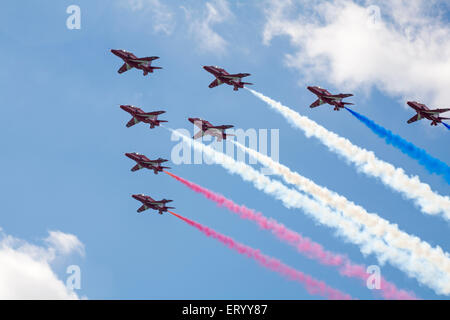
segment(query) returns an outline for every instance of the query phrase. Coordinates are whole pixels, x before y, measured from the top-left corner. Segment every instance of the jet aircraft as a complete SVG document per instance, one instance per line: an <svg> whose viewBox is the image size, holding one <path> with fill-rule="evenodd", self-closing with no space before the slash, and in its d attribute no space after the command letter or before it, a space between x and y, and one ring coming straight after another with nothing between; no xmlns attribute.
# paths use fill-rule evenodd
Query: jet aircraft
<svg viewBox="0 0 450 320"><path fill-rule="evenodd" d="M409 106L415 110L417 114L415 115L407 121L408 124L425 118L429 120L431 120L431 125L437 126L438 123L442 123L442 120L446 120L450 118L442 117L439 116L439 114L445 112L450 111L450 108L444 109L430 109L424 104L414 101L407 101L408 106Z"/></svg>
<svg viewBox="0 0 450 320"><path fill-rule="evenodd" d="M217 137L217 141L222 141L222 139L226 139L228 135L229 136L232 136L232 134L226 134L224 130L234 127L233 125L229 125L213 126L209 121L200 119L201 118L188 118L189 121L201 129L191 138L196 139L200 138L205 135L209 135Z"/></svg>
<svg viewBox="0 0 450 320"><path fill-rule="evenodd" d="M244 88L244 85L252 85L252 83L245 82L241 81L243 77L246 77L250 75L249 73L230 74L222 68L215 66L203 66L204 69L215 76L216 79L209 84L209 88L213 88L223 83L233 86L233 90L236 91L240 88Z"/></svg>
<svg viewBox="0 0 450 320"><path fill-rule="evenodd" d="M353 105L353 103L344 102L341 100L347 97L353 96L353 94L342 94L342 93L335 95L332 94L325 89L315 86L309 86L306 88L318 97L318 99L317 100L313 102L310 106L310 108L314 108L326 103L334 106L334 110L338 111L341 108L345 108L345 105Z"/></svg>
<svg viewBox="0 0 450 320"><path fill-rule="evenodd" d="M151 62L154 60L159 59L159 57L155 56L139 58L132 53L125 50L121 50L112 49L111 52L115 55L122 59L124 63L118 71L119 74L123 73L133 68L143 70L143 75L145 76L149 73L153 73L153 70L158 69L162 69L162 67L151 66Z"/></svg>
<svg viewBox="0 0 450 320"><path fill-rule="evenodd" d="M150 124L150 129L152 129L156 126L158 126L163 122L169 122L165 120L158 120L158 115L165 113L165 111L155 111L146 113L141 109L137 107L130 105L120 105L120 108L129 113L132 115L132 119L126 124L126 127L130 127L140 122L142 122Z"/></svg>
<svg viewBox="0 0 450 320"><path fill-rule="evenodd" d="M135 194L131 196L142 203L142 206L137 209L137 212L142 212L148 209L152 209L158 211L159 214L163 214L163 212L167 212L169 208L170 209L174 209L174 207L168 207L165 205L169 202L171 202L174 200L161 199L163 200L157 201L155 200L149 196L147 196L143 194Z"/></svg>
<svg viewBox="0 0 450 320"><path fill-rule="evenodd" d="M144 155L142 155L138 153L125 153L126 156L131 159L135 161L137 164L133 167L131 169L133 172L143 168L149 169L154 171L154 174L158 174L156 173L163 171L163 169L170 169L170 167L166 167L161 165L161 163L168 161L168 160L160 158L153 160L151 160Z"/></svg>

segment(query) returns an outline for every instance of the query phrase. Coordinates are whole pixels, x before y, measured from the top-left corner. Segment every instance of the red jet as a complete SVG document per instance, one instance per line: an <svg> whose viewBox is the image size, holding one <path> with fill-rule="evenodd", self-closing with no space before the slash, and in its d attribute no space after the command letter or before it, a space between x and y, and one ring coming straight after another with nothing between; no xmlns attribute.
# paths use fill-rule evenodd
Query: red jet
<svg viewBox="0 0 450 320"><path fill-rule="evenodd" d="M217 78L209 84L209 88L215 87L223 83L233 86L233 90L236 91L240 88L244 88L244 85L252 85L252 83L242 82L241 78L249 76L251 74L247 73L230 74L223 69L216 66L203 66L204 69L214 75Z"/></svg>
<svg viewBox="0 0 450 320"><path fill-rule="evenodd" d="M143 75L145 76L149 73L153 73L153 69L162 69L161 67L157 67L151 66L151 61L155 60L160 58L156 56L139 58L132 53L125 50L118 50L112 49L111 52L115 55L122 59L124 63L118 71L119 74L123 73L133 68L143 70Z"/></svg>
<svg viewBox="0 0 450 320"><path fill-rule="evenodd" d="M133 197L133 198L139 201L143 204L140 208L137 209L137 212L142 212L148 209L152 209L158 211L162 216L163 212L168 212L168 209L174 209L174 207L168 207L167 208L166 203L171 202L174 200L169 200L163 199L159 201L157 201L150 197L143 194L136 194L131 196Z"/></svg>
<svg viewBox="0 0 450 320"><path fill-rule="evenodd" d="M152 129L156 126L160 126L160 123L165 122L169 122L164 120L159 120L157 119L158 115L165 113L165 111L158 111L150 112L146 113L141 109L137 107L129 105L120 105L120 108L127 112L131 114L133 118L126 124L126 127L130 127L140 122L142 122L150 124L150 129Z"/></svg>
<svg viewBox="0 0 450 320"><path fill-rule="evenodd" d="M143 168L149 169L154 171L154 174L158 174L156 173L163 171L163 169L170 169L170 167L167 167L161 166L161 163L168 161L168 160L160 158L153 160L148 159L145 155L142 155L138 153L125 153L126 156L131 159L134 160L137 164L133 167L131 169L133 172Z"/></svg>
<svg viewBox="0 0 450 320"><path fill-rule="evenodd" d="M232 134L226 134L224 131L227 129L234 127L233 125L229 125L213 126L209 121L200 119L201 118L188 118L189 121L201 129L191 138L196 139L200 138L205 135L209 135L217 137L217 141L222 141L222 139L226 139L228 135L229 136L232 136Z"/></svg>
<svg viewBox="0 0 450 320"><path fill-rule="evenodd" d="M326 103L334 106L334 110L339 111L341 107L342 108L345 108L345 105L353 105L353 103L343 102L342 101L343 98L347 98L348 97L353 96L353 94L342 94L342 93L335 95L333 95L325 89L315 86L309 86L306 88L318 97L318 99L317 100L313 102L310 106L310 108L314 108Z"/></svg>
<svg viewBox="0 0 450 320"><path fill-rule="evenodd" d="M445 120L450 119L445 117L440 117L439 114L445 112L450 111L450 107L449 109L431 109L431 110L425 105L418 102L412 101L407 101L407 104L417 112L417 114L408 120L407 123L409 124L418 120L425 118L429 120L431 120L431 125L437 126L438 123L442 123L441 119L442 120Z"/></svg>

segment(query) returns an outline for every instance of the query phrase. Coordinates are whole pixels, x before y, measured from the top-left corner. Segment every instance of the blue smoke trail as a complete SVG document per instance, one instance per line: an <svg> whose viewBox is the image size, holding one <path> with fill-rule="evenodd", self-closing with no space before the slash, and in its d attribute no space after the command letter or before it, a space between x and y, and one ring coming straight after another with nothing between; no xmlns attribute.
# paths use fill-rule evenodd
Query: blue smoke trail
<svg viewBox="0 0 450 320"><path fill-rule="evenodd" d="M431 173L442 175L446 181L446 182L450 184L450 167L445 163L440 160L433 157L424 150L416 146L397 135L377 124L373 121L358 113L348 108L346 108L349 112L369 128L374 133L385 140L389 144L399 149L403 153L416 160ZM448 128L450 129L449 125L443 124Z"/></svg>
<svg viewBox="0 0 450 320"><path fill-rule="evenodd" d="M446 128L450 130L450 126L443 122L442 123Z"/></svg>

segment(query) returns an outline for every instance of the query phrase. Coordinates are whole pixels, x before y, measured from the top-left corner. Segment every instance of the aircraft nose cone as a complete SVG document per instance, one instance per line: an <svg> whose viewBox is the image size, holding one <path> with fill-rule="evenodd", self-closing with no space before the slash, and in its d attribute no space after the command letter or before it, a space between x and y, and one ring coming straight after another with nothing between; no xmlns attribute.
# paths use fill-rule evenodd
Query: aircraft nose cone
<svg viewBox="0 0 450 320"><path fill-rule="evenodd" d="M130 110L129 106L125 105L120 105L120 108L125 111L126 111Z"/></svg>
<svg viewBox="0 0 450 320"><path fill-rule="evenodd" d="M188 118L188 122L189 121L192 123L194 123L195 119L196 118Z"/></svg>
<svg viewBox="0 0 450 320"><path fill-rule="evenodd" d="M139 200L139 195L135 194L131 196L133 197L133 198L137 200Z"/></svg>
<svg viewBox="0 0 450 320"><path fill-rule="evenodd" d="M132 153L125 153L125 155L129 158L133 159L134 158L134 154Z"/></svg>

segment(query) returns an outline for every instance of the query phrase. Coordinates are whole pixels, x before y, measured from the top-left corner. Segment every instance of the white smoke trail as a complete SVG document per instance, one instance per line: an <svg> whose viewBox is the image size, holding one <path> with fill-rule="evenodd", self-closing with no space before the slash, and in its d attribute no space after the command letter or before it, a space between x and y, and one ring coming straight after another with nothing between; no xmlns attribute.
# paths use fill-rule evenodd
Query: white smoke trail
<svg viewBox="0 0 450 320"><path fill-rule="evenodd" d="M374 236L384 239L389 246L410 250L412 255L416 256L419 259L423 258L430 261L441 269L445 273L450 274L450 262L449 255L439 247L433 248L427 243L418 238L398 229L397 225L393 225L388 221L373 213L368 213L365 209L342 196L324 187L318 185L311 180L297 173L292 171L287 167L273 160L269 157L243 145L235 141L231 141L237 146L261 163L272 170L272 172L282 177L285 182L296 185L302 191L310 194L319 202L339 212L345 217L351 219L360 225L365 226L368 231Z"/></svg>
<svg viewBox="0 0 450 320"><path fill-rule="evenodd" d="M429 260L417 257L411 253L410 248L400 248L388 246L385 241L391 240L373 237L366 227L360 225L325 206L293 189L287 187L281 183L268 178L243 162L238 162L228 156L173 130L169 129L175 134L179 136L187 143L200 151L214 162L225 168L228 172L240 175L245 181L249 181L258 189L278 199L288 208L299 208L320 223L336 230L338 234L350 242L359 245L363 254L375 254L381 265L387 261L410 276L415 278L421 283L433 289L436 293L450 295L450 275L442 271L436 264ZM444 259L448 259L440 248L433 250L434 256L444 255ZM422 246L420 239L416 238L416 246Z"/></svg>
<svg viewBox="0 0 450 320"><path fill-rule="evenodd" d="M250 89L246 88L254 95L266 103L282 115L294 126L302 130L308 138L312 136L317 138L332 151L342 156L354 164L367 175L379 178L385 185L400 193L406 198L414 201L419 207L422 212L432 215L441 214L448 220L450 220L450 198L447 196L443 196L433 191L429 185L420 181L420 179L416 176L411 177L406 174L403 169L394 167L393 165L377 158L374 153L353 144L348 140L326 129L310 119L260 93Z"/></svg>

